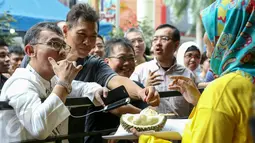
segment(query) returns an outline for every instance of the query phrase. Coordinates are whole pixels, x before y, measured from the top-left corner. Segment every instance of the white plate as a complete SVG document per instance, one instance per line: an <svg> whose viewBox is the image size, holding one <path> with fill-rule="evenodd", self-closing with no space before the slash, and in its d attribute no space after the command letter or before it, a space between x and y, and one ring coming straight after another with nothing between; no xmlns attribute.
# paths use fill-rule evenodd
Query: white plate
<svg viewBox="0 0 255 143"><path fill-rule="evenodd" d="M162 131L158 132L144 132L144 134L152 135L156 137L168 140L181 140L182 138L183 131L185 127L185 125L191 120L187 119L168 119ZM120 125L116 133L113 135L101 136L105 139L111 139L128 140L132 140L139 139L131 133L128 133L128 132L124 130L124 128Z"/></svg>

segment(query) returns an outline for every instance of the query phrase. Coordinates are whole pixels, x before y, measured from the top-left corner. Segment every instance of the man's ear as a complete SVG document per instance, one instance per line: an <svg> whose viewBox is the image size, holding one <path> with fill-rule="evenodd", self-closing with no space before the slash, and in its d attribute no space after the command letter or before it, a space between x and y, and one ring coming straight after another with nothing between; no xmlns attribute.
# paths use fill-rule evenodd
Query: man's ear
<svg viewBox="0 0 255 143"><path fill-rule="evenodd" d="M177 51L179 47L180 41L176 41L175 44L175 51Z"/></svg>
<svg viewBox="0 0 255 143"><path fill-rule="evenodd" d="M64 24L62 28L64 29L62 29L64 34L65 39L67 36L67 32L69 29L67 28L69 28L67 24L65 24L65 26Z"/></svg>
<svg viewBox="0 0 255 143"><path fill-rule="evenodd" d="M109 58L104 58L105 63L109 64Z"/></svg>
<svg viewBox="0 0 255 143"><path fill-rule="evenodd" d="M29 44L27 45L26 45L24 49L26 54L30 57L35 57L36 53L34 48Z"/></svg>

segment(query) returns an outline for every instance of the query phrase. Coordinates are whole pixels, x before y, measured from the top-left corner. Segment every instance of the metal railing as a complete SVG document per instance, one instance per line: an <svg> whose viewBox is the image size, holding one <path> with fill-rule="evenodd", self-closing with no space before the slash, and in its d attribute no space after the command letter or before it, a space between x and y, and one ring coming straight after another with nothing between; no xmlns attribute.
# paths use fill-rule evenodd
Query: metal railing
<svg viewBox="0 0 255 143"><path fill-rule="evenodd" d="M44 140L30 140L22 141L22 143L37 143L48 142L52 142L52 141L57 143L62 141L63 140L77 138L82 138L86 136L101 135L106 135L117 130L116 128L112 129L109 129L97 131L89 132L78 133L69 135L61 135L50 137ZM86 107L90 107L92 104L90 100L86 97L81 97L79 98L67 98L65 105L71 107L82 107L80 106ZM161 98L172 97L179 96L183 96L177 91L166 91L164 92L159 92ZM5 101L0 101L0 110L12 110L13 108ZM203 93L203 89L199 89L201 93L202 91ZM46 99L41 99L42 101L42 102Z"/></svg>

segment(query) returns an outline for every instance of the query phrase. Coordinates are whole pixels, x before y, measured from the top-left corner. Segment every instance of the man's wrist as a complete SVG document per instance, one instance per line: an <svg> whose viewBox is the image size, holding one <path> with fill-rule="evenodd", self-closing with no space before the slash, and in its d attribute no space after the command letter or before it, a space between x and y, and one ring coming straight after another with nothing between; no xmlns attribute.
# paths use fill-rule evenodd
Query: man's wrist
<svg viewBox="0 0 255 143"><path fill-rule="evenodd" d="M70 83L60 80L58 80L57 83L57 85L59 85L65 88L68 94L70 94L72 90L72 87Z"/></svg>

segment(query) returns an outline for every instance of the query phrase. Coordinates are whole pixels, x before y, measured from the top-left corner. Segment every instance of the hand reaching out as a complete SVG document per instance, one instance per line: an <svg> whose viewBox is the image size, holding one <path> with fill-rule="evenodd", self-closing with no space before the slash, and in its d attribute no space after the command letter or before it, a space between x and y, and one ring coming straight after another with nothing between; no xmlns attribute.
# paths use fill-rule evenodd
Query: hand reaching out
<svg viewBox="0 0 255 143"><path fill-rule="evenodd" d="M161 82L164 80L157 78L163 75L155 74L158 70L156 70L152 72L150 71L149 70L148 78L147 78L145 86L147 87L148 86L153 86L161 84Z"/></svg>
<svg viewBox="0 0 255 143"><path fill-rule="evenodd" d="M100 88L97 90L96 91L94 95L95 95L96 103L97 101L100 105L105 106L105 105L102 98L106 98L108 95L109 89L105 88L107 87L103 87L101 88Z"/></svg>
<svg viewBox="0 0 255 143"><path fill-rule="evenodd" d="M150 86L148 87L146 87L140 91L139 95L142 100L148 104L152 106L158 106L160 103L160 96L156 89L154 88L156 87Z"/></svg>
<svg viewBox="0 0 255 143"><path fill-rule="evenodd" d="M188 102L194 105L194 107L197 103L201 94L193 81L189 78L182 76L172 76L169 78L174 80L173 81L171 84L170 83L168 89L172 90L176 90L180 92L186 100Z"/></svg>

